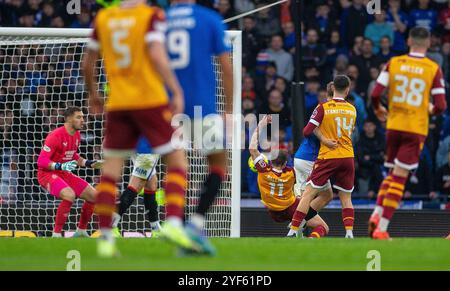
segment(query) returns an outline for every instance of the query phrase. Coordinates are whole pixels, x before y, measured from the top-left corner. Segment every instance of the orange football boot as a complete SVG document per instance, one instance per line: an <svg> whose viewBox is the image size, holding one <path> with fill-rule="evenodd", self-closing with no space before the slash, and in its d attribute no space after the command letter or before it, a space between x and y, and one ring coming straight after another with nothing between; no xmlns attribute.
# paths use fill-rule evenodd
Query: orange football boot
<svg viewBox="0 0 450 291"><path fill-rule="evenodd" d="M450 239L450 233L446 238L446 239Z"/></svg>
<svg viewBox="0 0 450 291"><path fill-rule="evenodd" d="M371 215L370 219L368 223L368 231L369 237L373 237L373 234L376 229L378 226L380 220L380 216L376 213L372 215Z"/></svg>
<svg viewBox="0 0 450 291"><path fill-rule="evenodd" d="M383 232L381 231L377 228L373 233L373 234L372 238L376 240L393 240L390 237L388 232L386 231Z"/></svg>

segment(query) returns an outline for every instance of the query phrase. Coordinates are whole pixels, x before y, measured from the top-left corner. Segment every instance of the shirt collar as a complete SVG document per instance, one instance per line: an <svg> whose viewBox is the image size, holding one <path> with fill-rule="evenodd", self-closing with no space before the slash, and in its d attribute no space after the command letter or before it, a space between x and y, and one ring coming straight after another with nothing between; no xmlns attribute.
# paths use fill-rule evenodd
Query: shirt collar
<svg viewBox="0 0 450 291"><path fill-rule="evenodd" d="M425 54L413 52L411 52L410 51L409 56L416 57L421 57L421 58L425 57Z"/></svg>
<svg viewBox="0 0 450 291"><path fill-rule="evenodd" d="M341 97L333 97L333 100L338 100L345 101L345 99Z"/></svg>

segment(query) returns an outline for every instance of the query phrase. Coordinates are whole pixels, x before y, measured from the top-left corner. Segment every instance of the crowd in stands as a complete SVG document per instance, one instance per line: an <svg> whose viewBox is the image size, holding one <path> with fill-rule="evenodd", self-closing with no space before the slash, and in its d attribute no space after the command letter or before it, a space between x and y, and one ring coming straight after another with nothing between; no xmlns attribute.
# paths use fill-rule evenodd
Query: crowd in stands
<svg viewBox="0 0 450 291"><path fill-rule="evenodd" d="M352 89L348 99L356 107L358 116L354 139L357 180L355 193L374 200L379 185L387 170L383 167L384 153L384 128L375 117L371 105L370 94L378 75L387 61L393 56L407 52L406 38L409 28L419 25L426 27L432 32L431 46L428 56L442 68L447 83L450 79L450 0L381 0L382 10L377 14L368 14L365 0L305 0L302 26L302 77L305 81L305 123L325 92L325 86L336 74L346 74L352 79ZM1 84L0 93L0 130L2 137L0 145L2 169L10 168L0 181L9 180L11 175L18 175L21 179L13 187L27 187L16 192L35 192L38 184L27 178L26 171L33 171L32 160L13 160L6 152L20 149L27 152L17 155L18 159L33 157L39 149L44 135L53 125L58 124L58 111L69 102L79 106L83 99L83 82L77 66L81 52L80 47L69 47L55 59L49 49L38 49L32 52L24 51L25 57L0 47ZM294 65L295 35L291 4L288 2L254 13L227 24L228 28L242 30L243 43L242 52L242 110L244 114L280 114L280 144L293 154L296 150L292 142L292 99L290 87L296 69ZM430 132L425 144L418 169L409 177L405 198L421 197L432 200L446 198L450 192L450 117L447 111L444 115L430 117ZM6 27L52 27L89 28L99 7L94 0L81 0L81 13L72 15L67 13L66 5L69 1L45 0L0 0L0 25ZM271 1L253 0L205 0L197 2L218 11L225 19L268 4ZM242 191L248 197L258 197L256 175L245 166L249 155L247 151L242 152ZM84 144L88 147L91 141L97 137L103 120L91 120L93 125L85 134ZM154 4L167 8L169 0L153 0ZM97 148L86 152L100 152ZM33 123L27 122L32 117Z"/></svg>

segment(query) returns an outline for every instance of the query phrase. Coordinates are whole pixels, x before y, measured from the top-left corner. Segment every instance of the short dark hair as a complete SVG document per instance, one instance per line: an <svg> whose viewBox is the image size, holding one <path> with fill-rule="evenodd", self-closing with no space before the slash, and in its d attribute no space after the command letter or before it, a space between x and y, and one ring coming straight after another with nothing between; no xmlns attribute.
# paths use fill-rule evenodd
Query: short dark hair
<svg viewBox="0 0 450 291"><path fill-rule="evenodd" d="M72 116L77 112L82 112L82 109L79 107L74 106L72 107L68 107L64 112L64 119L67 120L67 118Z"/></svg>
<svg viewBox="0 0 450 291"><path fill-rule="evenodd" d="M272 165L277 166L284 166L287 162L288 158L288 154L286 150L279 150L279 152L277 158L276 158L271 161Z"/></svg>
<svg viewBox="0 0 450 291"><path fill-rule="evenodd" d="M412 28L409 33L409 37L416 40L425 40L429 38L430 38L430 34L429 30L424 27L417 26L413 28Z"/></svg>
<svg viewBox="0 0 450 291"><path fill-rule="evenodd" d="M336 75L333 81L333 85L336 91L339 92L343 92L350 87L351 81L349 77L345 75Z"/></svg>

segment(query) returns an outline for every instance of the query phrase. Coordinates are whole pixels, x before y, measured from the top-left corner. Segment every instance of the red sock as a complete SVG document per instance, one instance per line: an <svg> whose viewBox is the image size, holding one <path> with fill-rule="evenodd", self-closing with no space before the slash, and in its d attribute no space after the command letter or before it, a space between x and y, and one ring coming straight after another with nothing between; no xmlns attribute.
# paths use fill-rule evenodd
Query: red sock
<svg viewBox="0 0 450 291"><path fill-rule="evenodd" d="M405 177L401 177L393 175L392 180L389 187L385 198L383 202L383 213L382 217L388 220L391 219L395 211L398 207L401 201L405 187L406 182L407 178Z"/></svg>
<svg viewBox="0 0 450 291"><path fill-rule="evenodd" d="M389 185L392 180L392 176L390 173L383 181L381 185L380 186L377 197L376 205L381 206L383 206L383 201L386 196Z"/></svg>
<svg viewBox="0 0 450 291"><path fill-rule="evenodd" d="M297 210L294 213L291 223L291 229L298 230L300 226L301 223L306 216L306 213L301 212Z"/></svg>
<svg viewBox="0 0 450 291"><path fill-rule="evenodd" d="M68 201L66 200L62 200L62 201L58 207L56 214L54 230L55 233L61 233L62 229L64 226L71 209L73 202Z"/></svg>
<svg viewBox="0 0 450 291"><path fill-rule="evenodd" d="M166 217L177 217L184 220L185 195L187 180L187 175L185 169L170 168L172 169L168 169L165 186L166 204Z"/></svg>
<svg viewBox="0 0 450 291"><path fill-rule="evenodd" d="M345 227L346 230L353 230L354 222L354 209L352 208L346 208L342 209L342 215L343 223Z"/></svg>
<svg viewBox="0 0 450 291"><path fill-rule="evenodd" d="M316 227L312 230L312 231L309 237L317 238L324 237L326 234L326 230L324 226L320 225Z"/></svg>
<svg viewBox="0 0 450 291"><path fill-rule="evenodd" d="M112 214L116 211L116 207L115 200L117 190L116 185L116 181L111 178L106 176L102 176L100 184L96 186L98 194L96 199L95 212L98 217L99 225L100 229L105 228L111 228L112 218Z"/></svg>
<svg viewBox="0 0 450 291"><path fill-rule="evenodd" d="M82 230L86 230L89 222L91 219L93 214L94 208L95 205L93 203L86 201L83 204L81 211L79 223L78 228Z"/></svg>

